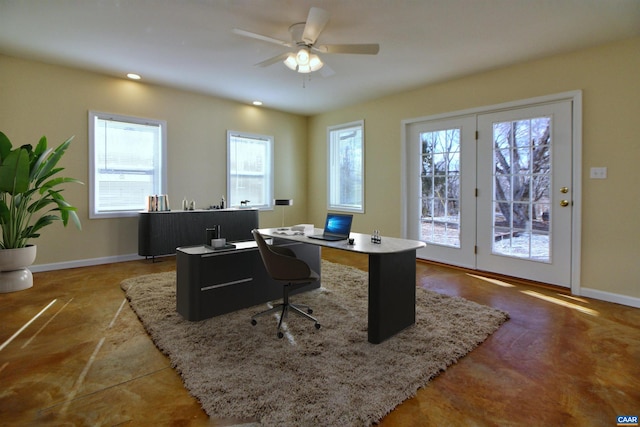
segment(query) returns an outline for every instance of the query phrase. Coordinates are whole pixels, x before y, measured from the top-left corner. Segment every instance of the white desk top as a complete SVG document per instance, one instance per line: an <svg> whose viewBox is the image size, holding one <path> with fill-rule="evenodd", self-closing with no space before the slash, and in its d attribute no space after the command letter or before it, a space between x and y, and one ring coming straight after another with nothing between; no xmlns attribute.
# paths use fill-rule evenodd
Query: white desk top
<svg viewBox="0 0 640 427"><path fill-rule="evenodd" d="M371 235L351 232L350 237L354 239L354 244L350 245L347 240L335 241L329 241L312 239L303 234L295 233L289 228L284 230L281 228L258 229L258 231L263 235L268 237L279 238L326 247L368 254L379 254L399 252L418 249L427 245L424 242L412 240L382 236L380 244L375 244L371 242ZM314 234L322 234L323 229L314 228Z"/></svg>
<svg viewBox="0 0 640 427"><path fill-rule="evenodd" d="M235 248L225 248L215 249L211 247L206 245L202 245L188 246L178 247L177 250L185 253L189 255L201 255L220 254L249 249L257 249L257 243L252 240L251 241L235 242L228 242L235 246Z"/></svg>

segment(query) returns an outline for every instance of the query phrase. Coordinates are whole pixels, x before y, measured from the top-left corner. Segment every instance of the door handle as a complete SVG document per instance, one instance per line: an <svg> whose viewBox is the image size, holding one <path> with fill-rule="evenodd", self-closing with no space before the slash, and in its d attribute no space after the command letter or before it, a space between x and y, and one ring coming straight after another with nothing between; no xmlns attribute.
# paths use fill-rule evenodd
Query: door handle
<svg viewBox="0 0 640 427"><path fill-rule="evenodd" d="M569 201L567 200L561 200L560 202L560 206L563 207L567 207L569 205Z"/></svg>

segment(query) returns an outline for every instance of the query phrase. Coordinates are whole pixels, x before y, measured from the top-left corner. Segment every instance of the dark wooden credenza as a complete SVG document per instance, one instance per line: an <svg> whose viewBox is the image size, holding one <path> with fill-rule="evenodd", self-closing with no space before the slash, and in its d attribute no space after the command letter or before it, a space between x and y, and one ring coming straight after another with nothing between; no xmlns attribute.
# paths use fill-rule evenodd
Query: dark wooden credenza
<svg viewBox="0 0 640 427"><path fill-rule="evenodd" d="M138 223L138 256L153 257L163 255L176 254L176 247L185 246L205 244L206 229L217 225L221 227L221 236L229 242L253 240L251 230L259 228L258 209L220 209L218 210L168 211L154 212L143 212L139 214Z"/></svg>

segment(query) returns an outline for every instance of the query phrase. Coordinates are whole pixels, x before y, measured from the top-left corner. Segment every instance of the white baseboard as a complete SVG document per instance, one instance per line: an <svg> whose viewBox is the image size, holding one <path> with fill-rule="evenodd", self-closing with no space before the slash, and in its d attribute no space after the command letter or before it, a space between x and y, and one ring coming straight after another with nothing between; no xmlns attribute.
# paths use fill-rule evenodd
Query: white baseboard
<svg viewBox="0 0 640 427"><path fill-rule="evenodd" d="M128 254L126 255L119 255L115 256L78 260L47 264L34 264L28 268L34 273L39 272L58 270L82 267L105 264L129 261L143 259L145 258L135 254Z"/></svg>
<svg viewBox="0 0 640 427"><path fill-rule="evenodd" d="M594 289L581 287L580 291L580 295L583 296L600 300L629 306L637 308L640 308L640 298L624 295L612 293Z"/></svg>

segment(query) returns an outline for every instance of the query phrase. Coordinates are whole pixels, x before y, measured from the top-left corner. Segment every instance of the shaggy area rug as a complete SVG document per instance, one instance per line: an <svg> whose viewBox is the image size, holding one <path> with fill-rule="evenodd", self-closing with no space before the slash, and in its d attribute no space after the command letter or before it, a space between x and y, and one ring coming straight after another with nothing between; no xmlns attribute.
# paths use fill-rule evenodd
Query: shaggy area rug
<svg viewBox="0 0 640 427"><path fill-rule="evenodd" d="M197 398L209 416L258 420L264 426L366 426L379 420L445 369L476 347L509 318L507 313L460 298L446 296L422 289L417 289L416 324L377 346L367 342L367 272L322 260L322 288L292 297L292 302L310 305L323 328L316 330L313 323L294 315L289 316L284 339L276 338L277 319L268 316L260 318L257 326L251 326L250 317L267 306L258 306L197 322L186 321L176 311L175 272L154 274L128 279L121 284L131 305L158 348L168 356L190 393Z"/></svg>

